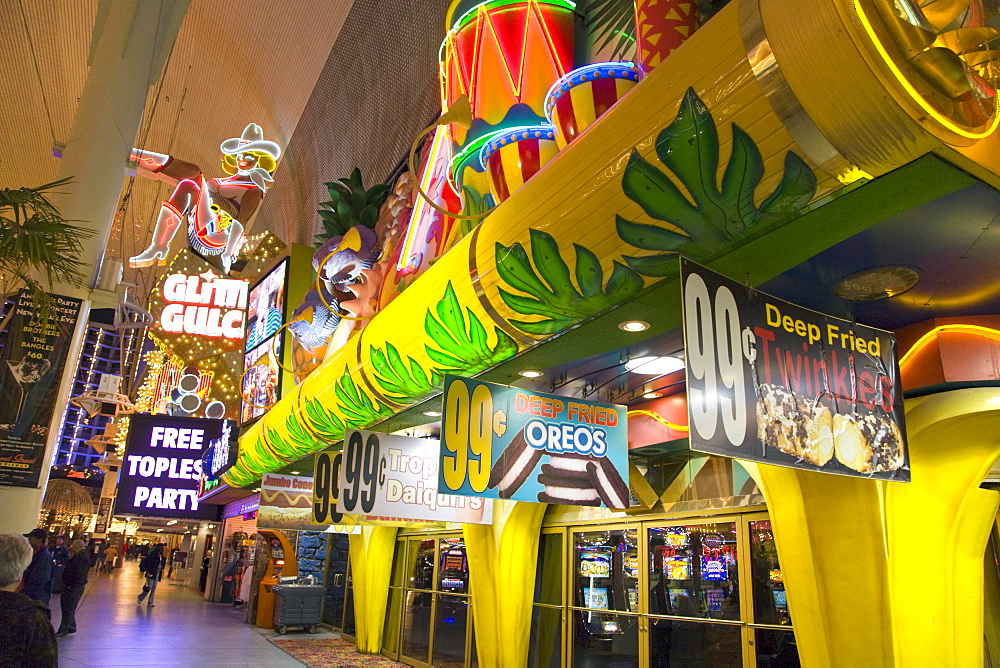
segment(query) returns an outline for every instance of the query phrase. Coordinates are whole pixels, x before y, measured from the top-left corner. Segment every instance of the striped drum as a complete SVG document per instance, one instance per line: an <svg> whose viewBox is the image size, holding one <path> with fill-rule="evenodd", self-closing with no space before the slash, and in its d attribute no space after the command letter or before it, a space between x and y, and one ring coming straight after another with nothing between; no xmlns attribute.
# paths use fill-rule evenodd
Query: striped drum
<svg viewBox="0 0 1000 668"><path fill-rule="evenodd" d="M481 161L489 176L490 189L498 204L504 201L555 156L559 149L554 138L553 128L547 124L512 128L493 137L481 149Z"/></svg>
<svg viewBox="0 0 1000 668"><path fill-rule="evenodd" d="M557 81L550 89L545 101L545 114L555 131L555 140L561 150L593 123L630 90L638 82L638 70L632 62L607 62L587 65L572 71Z"/></svg>

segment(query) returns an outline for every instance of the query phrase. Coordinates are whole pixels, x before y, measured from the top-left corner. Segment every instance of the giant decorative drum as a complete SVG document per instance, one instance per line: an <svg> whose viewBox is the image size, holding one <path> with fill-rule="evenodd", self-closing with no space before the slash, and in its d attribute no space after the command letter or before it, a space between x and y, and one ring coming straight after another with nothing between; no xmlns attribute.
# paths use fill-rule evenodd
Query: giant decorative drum
<svg viewBox="0 0 1000 668"><path fill-rule="evenodd" d="M556 142L553 128L549 125L536 125L515 128L496 135L485 144L481 151L481 161L488 174L491 192L498 203L503 202L537 172L558 153L559 148Z"/></svg>
<svg viewBox="0 0 1000 668"><path fill-rule="evenodd" d="M561 150L592 124L631 89L639 80L638 70L634 63L625 61L589 64L572 71L557 81L549 91L545 101L545 115L554 128L556 142Z"/></svg>

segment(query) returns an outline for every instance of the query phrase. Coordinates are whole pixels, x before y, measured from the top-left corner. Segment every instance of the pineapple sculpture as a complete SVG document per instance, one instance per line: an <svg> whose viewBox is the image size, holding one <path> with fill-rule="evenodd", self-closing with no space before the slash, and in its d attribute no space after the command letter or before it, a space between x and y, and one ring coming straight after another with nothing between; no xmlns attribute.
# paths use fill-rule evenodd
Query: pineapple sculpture
<svg viewBox="0 0 1000 668"><path fill-rule="evenodd" d="M377 293L381 283L381 272L372 268L379 257L381 246L374 230L382 205L388 194L388 186L381 184L365 189L359 169L355 169L350 177L326 184L331 199L321 203L318 210L323 228L314 240L316 248L312 263L319 279L294 312L288 327L292 334L292 364L297 380L301 380L330 354L341 346L355 329L374 313Z"/></svg>

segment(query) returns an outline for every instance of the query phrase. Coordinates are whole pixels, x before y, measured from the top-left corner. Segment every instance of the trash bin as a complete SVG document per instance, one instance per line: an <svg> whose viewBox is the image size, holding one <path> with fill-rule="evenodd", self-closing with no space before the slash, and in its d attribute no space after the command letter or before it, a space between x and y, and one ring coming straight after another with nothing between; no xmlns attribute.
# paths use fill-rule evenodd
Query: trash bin
<svg viewBox="0 0 1000 668"><path fill-rule="evenodd" d="M275 600L273 618L274 629L280 634L284 634L288 627L302 627L310 633L315 633L318 625L321 621L322 602L325 595L325 588L320 585L290 584L274 585Z"/></svg>
<svg viewBox="0 0 1000 668"><path fill-rule="evenodd" d="M234 561L223 568L222 573L222 587L221 591L220 602L226 604L234 604L235 594L235 577L238 563Z"/></svg>

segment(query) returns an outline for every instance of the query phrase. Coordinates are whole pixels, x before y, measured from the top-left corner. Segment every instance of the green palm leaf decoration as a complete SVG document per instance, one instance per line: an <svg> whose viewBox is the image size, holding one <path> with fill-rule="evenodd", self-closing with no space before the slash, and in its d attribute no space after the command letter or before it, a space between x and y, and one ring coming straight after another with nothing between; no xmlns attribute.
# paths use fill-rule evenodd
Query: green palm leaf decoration
<svg viewBox="0 0 1000 668"><path fill-rule="evenodd" d="M656 149L659 159L691 194L689 200L666 174L633 150L622 179L623 191L651 217L675 225L683 234L655 225L635 222L616 216L617 233L626 242L641 249L660 252L655 255L623 258L632 269L645 276L661 277L677 270L672 256L678 254L701 260L713 257L730 248L756 228L780 224L796 216L811 200L816 190L816 177L806 163L791 150L785 154L783 177L776 189L756 206L754 193L764 174L763 161L755 143L739 126L732 124L732 153L719 185L719 139L714 119L693 89L688 89L675 120L658 134Z"/></svg>
<svg viewBox="0 0 1000 668"><path fill-rule="evenodd" d="M308 431L302 423L299 415L293 413L288 416L285 424L291 444L297 454L308 452L314 449L317 445L317 440L315 436Z"/></svg>
<svg viewBox="0 0 1000 668"><path fill-rule="evenodd" d="M434 368L428 374L419 363L411 357L407 357L409 364L404 361L393 343L387 342L385 350L371 346L370 355L374 371L375 380L389 400L402 405L414 404L429 393L442 386L443 377Z"/></svg>
<svg viewBox="0 0 1000 668"><path fill-rule="evenodd" d="M568 266L562 258L557 244L551 234L535 229L530 229L531 259L519 242L509 247L496 243L496 262L499 274L506 284L524 294L517 294L501 288L500 295L509 308L520 314L543 316L541 320L512 320L511 324L528 334L541 335L553 334L585 318L603 311L636 295L644 287L642 278L626 266L616 262L606 285L600 262L594 253L581 245L574 244L576 256L575 286Z"/></svg>
<svg viewBox="0 0 1000 668"><path fill-rule="evenodd" d="M363 428L392 415L393 411L388 407L378 402L373 401L368 395L357 387L345 365L344 373L335 385L334 392L340 403L339 407L343 416L345 426L349 428Z"/></svg>
<svg viewBox="0 0 1000 668"><path fill-rule="evenodd" d="M276 430L265 427L262 431L262 435L264 440L280 463L285 463L295 457L296 453L294 447L284 440L280 433Z"/></svg>
<svg viewBox="0 0 1000 668"><path fill-rule="evenodd" d="M306 414L314 431L322 438L329 442L335 442L342 439L346 428L342 420L334 413L326 409L319 400L314 397L307 397L305 403Z"/></svg>
<svg viewBox="0 0 1000 668"><path fill-rule="evenodd" d="M436 372L468 375L478 373L518 353L517 343L501 329L494 327L495 345L490 347L486 329L472 310L467 308L464 315L450 280L443 298L438 302L434 311L428 309L424 323L425 332L436 342L437 347L425 346L428 356L441 367Z"/></svg>
<svg viewBox="0 0 1000 668"><path fill-rule="evenodd" d="M475 190L469 186L465 185L462 188L462 197L463 207L461 213L464 215L474 216L486 213L492 208L487 200ZM484 215L478 218L465 218L459 219L460 233L459 239L467 235L489 216Z"/></svg>
<svg viewBox="0 0 1000 668"><path fill-rule="evenodd" d="M585 17L583 24L587 31L593 36L597 51L604 49L608 44L615 43L611 60L621 59L635 40L635 9L633 0L582 0L578 5L576 11Z"/></svg>
<svg viewBox="0 0 1000 668"><path fill-rule="evenodd" d="M350 228L358 225L373 228L378 218L380 207L388 195L389 185L381 184L366 189L363 184L360 170L355 168L350 177L338 179L338 181L325 183L331 199L321 203L318 211L323 225L323 231L315 237L315 246L319 247L326 239L345 234Z"/></svg>

